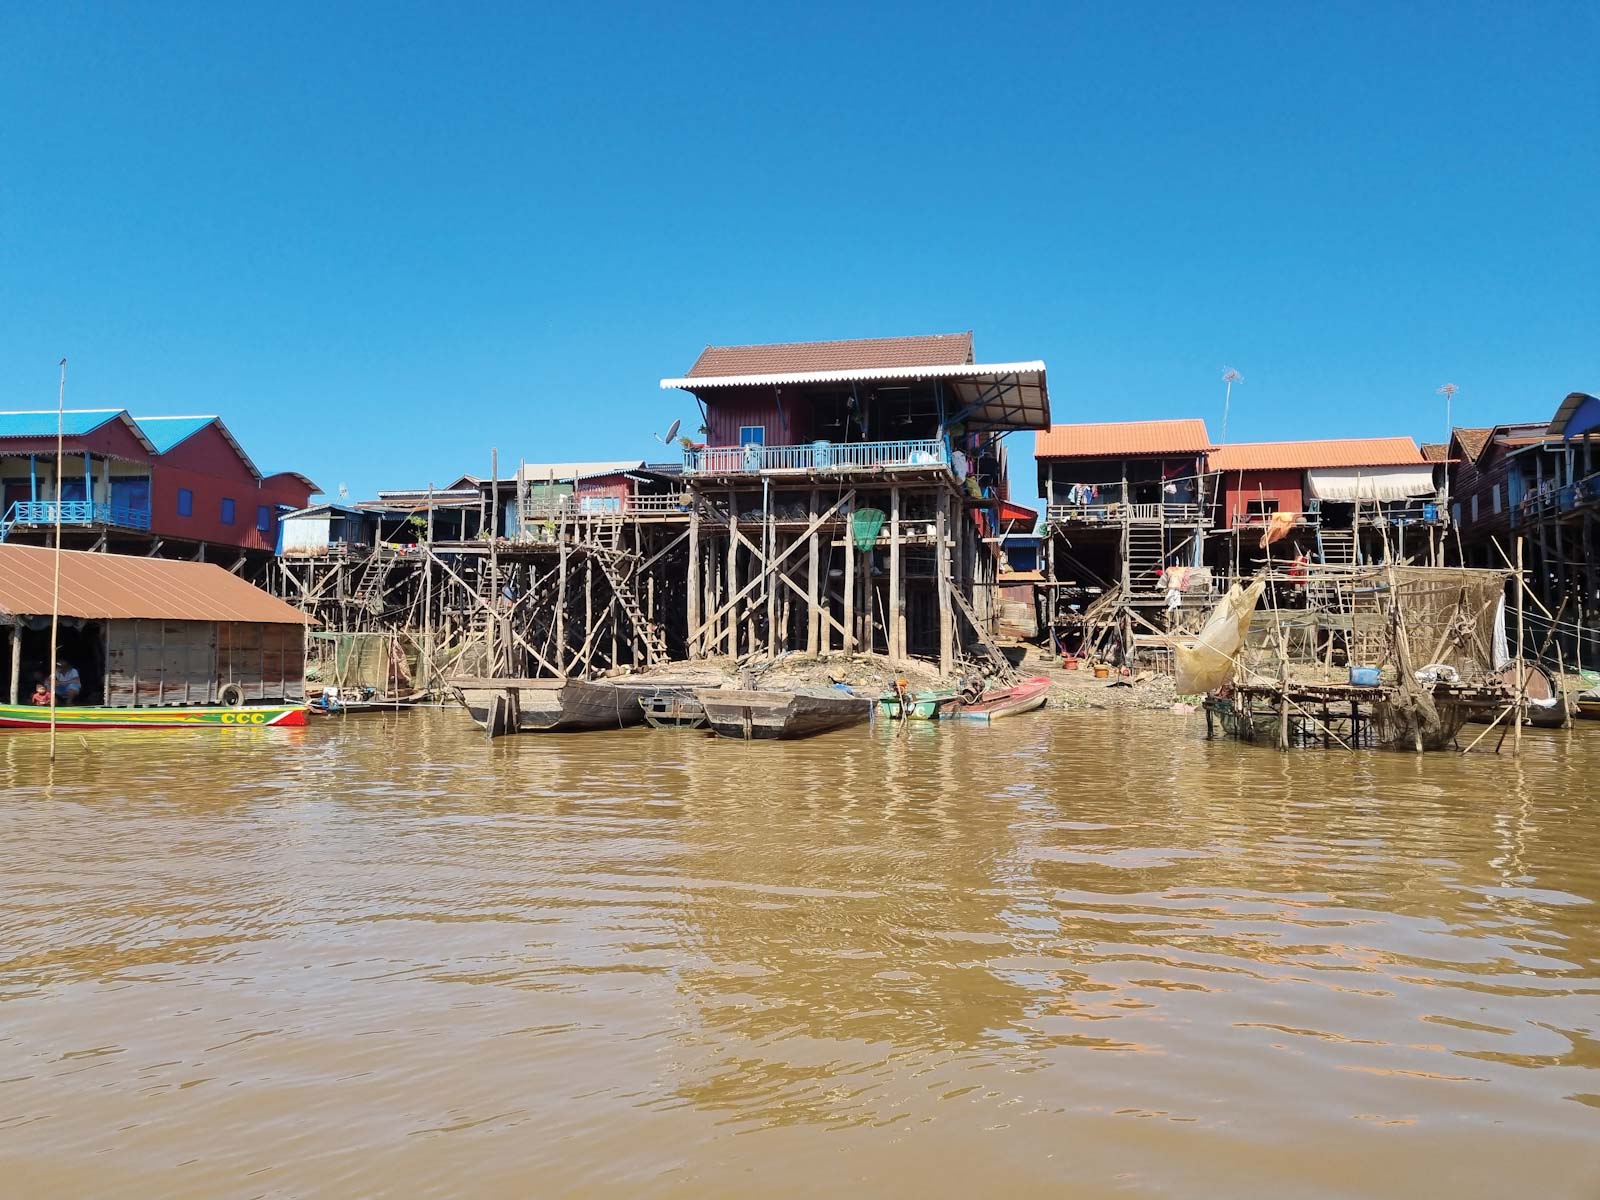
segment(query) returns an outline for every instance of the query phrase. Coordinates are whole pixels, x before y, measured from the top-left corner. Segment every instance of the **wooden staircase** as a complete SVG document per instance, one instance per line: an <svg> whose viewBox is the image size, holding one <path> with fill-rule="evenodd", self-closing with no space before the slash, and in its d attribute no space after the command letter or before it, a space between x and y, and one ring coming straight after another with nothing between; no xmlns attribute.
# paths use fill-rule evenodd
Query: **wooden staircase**
<svg viewBox="0 0 1600 1200"><path fill-rule="evenodd" d="M1124 526L1123 539L1123 570L1122 591L1131 600L1147 600L1160 597L1160 576L1166 565L1165 556L1164 531L1160 523L1133 523Z"/></svg>
<svg viewBox="0 0 1600 1200"><path fill-rule="evenodd" d="M1321 563L1329 565L1356 565L1356 544L1354 531L1347 529L1319 529L1317 535L1318 552Z"/></svg>
<svg viewBox="0 0 1600 1200"><path fill-rule="evenodd" d="M594 555L614 594L646 651L647 661L650 665L667 661L669 654L664 635L648 618L631 585L635 560L634 556L616 549L613 542L613 549L601 550Z"/></svg>

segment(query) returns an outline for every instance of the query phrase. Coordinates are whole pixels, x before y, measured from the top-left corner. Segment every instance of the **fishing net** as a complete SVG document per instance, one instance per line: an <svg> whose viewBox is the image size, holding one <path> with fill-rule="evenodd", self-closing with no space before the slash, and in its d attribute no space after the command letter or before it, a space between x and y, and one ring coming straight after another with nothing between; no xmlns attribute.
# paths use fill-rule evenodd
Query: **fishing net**
<svg viewBox="0 0 1600 1200"><path fill-rule="evenodd" d="M872 548L875 544L886 518L886 514L881 510L869 507L855 510L852 520L852 537L857 550L864 553Z"/></svg>
<svg viewBox="0 0 1600 1200"><path fill-rule="evenodd" d="M1234 673L1236 657L1244 643L1257 604L1264 588L1264 582L1258 579L1245 588L1235 583L1213 611L1197 638L1191 642L1178 644L1173 650L1176 662L1175 689L1180 696L1212 692L1227 682Z"/></svg>

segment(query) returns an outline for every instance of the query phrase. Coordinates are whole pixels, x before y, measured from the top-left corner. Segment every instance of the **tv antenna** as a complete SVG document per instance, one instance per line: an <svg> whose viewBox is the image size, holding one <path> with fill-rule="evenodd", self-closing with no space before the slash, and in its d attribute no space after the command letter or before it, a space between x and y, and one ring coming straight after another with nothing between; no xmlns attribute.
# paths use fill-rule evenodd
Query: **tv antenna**
<svg viewBox="0 0 1600 1200"><path fill-rule="evenodd" d="M1221 443L1226 445L1229 412L1231 403L1231 388L1236 383L1242 383L1243 377L1241 373L1230 367L1224 367L1223 371L1222 380L1225 384L1225 400L1221 438Z"/></svg>

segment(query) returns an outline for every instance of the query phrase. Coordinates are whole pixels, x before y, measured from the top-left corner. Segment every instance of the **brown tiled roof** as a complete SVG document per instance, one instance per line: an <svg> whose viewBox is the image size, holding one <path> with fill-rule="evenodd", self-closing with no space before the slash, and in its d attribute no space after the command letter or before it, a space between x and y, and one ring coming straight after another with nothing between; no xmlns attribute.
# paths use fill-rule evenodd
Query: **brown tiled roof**
<svg viewBox="0 0 1600 1200"><path fill-rule="evenodd" d="M1210 449L1211 443L1202 419L1175 419L1105 423L1056 425L1036 436L1035 459L1087 458L1200 454Z"/></svg>
<svg viewBox="0 0 1600 1200"><path fill-rule="evenodd" d="M1448 445L1443 443L1423 442L1421 446L1422 457L1429 462L1440 463L1448 461Z"/></svg>
<svg viewBox="0 0 1600 1200"><path fill-rule="evenodd" d="M921 336L737 346L706 346L686 375L690 378L902 367L935 366L973 362L973 334L967 333Z"/></svg>
<svg viewBox="0 0 1600 1200"><path fill-rule="evenodd" d="M307 618L297 609L213 564L66 550L61 553L60 615L84 619L144 619L283 624L307 624ZM0 545L0 615L48 615L52 610L54 550L43 547Z"/></svg>
<svg viewBox="0 0 1600 1200"><path fill-rule="evenodd" d="M1490 442L1494 428L1458 428L1453 431L1455 440L1460 443L1469 460L1476 461L1481 455Z"/></svg>
<svg viewBox="0 0 1600 1200"><path fill-rule="evenodd" d="M1235 444L1217 448L1209 455L1209 467L1215 471L1262 470L1305 470L1420 465L1426 461L1411 437L1360 438Z"/></svg>

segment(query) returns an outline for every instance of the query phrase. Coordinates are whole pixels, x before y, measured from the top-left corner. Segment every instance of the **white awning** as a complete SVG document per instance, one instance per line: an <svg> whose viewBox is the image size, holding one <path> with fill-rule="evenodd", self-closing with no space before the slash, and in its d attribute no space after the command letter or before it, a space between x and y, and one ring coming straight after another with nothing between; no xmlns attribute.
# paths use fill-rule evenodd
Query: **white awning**
<svg viewBox="0 0 1600 1200"><path fill-rule="evenodd" d="M1434 494L1435 490L1432 464L1420 466L1355 468L1313 470L1306 472L1309 495L1320 501L1352 502L1358 499L1366 501L1397 501Z"/></svg>
<svg viewBox="0 0 1600 1200"><path fill-rule="evenodd" d="M1049 403L1044 362L1034 361L993 364L972 363L718 376L667 378L659 381L662 389L682 389L696 393L711 389L897 380L941 379L947 381L956 403L950 406L952 418L959 412L962 423L975 430L1042 429L1050 426Z"/></svg>

